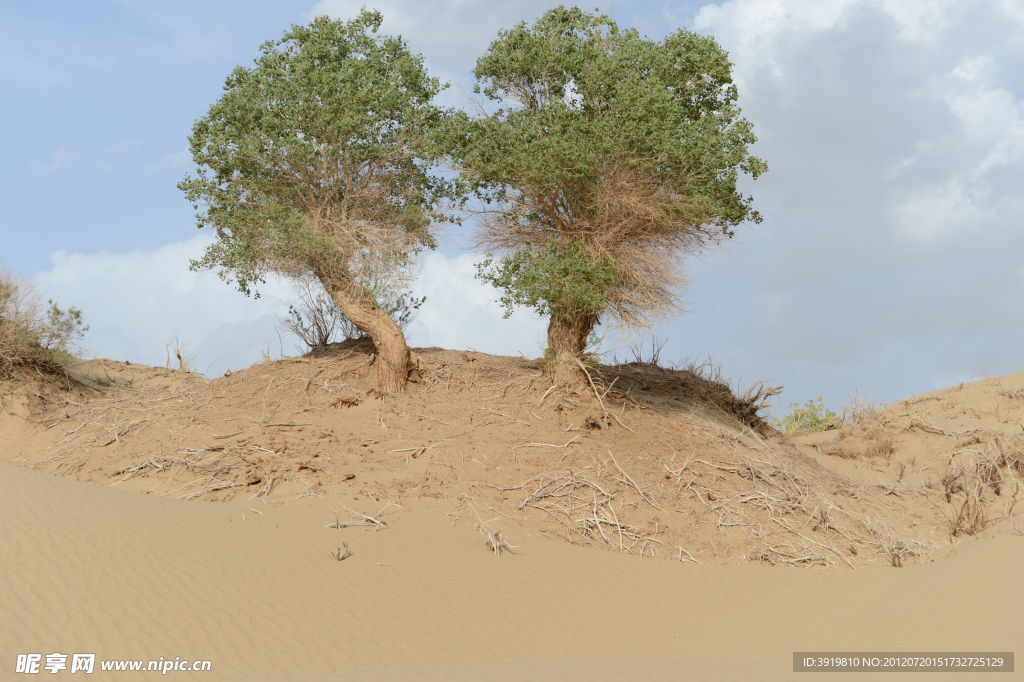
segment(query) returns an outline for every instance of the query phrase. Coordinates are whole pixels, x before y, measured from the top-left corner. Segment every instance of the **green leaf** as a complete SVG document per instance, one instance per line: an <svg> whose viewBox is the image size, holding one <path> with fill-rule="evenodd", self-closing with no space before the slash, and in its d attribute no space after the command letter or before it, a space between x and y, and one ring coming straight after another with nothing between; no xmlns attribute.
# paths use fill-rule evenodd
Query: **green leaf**
<svg viewBox="0 0 1024 682"><path fill-rule="evenodd" d="M504 256L499 266L487 265L479 275L504 291L504 305L526 305L555 316L607 311L627 322L642 322L645 312L673 310L679 258L730 236L741 222L761 220L750 199L737 192L741 172L756 177L767 170L766 163L748 152L755 139L751 123L741 117L727 53L712 38L680 30L659 41L620 28L608 16L557 6L531 25L524 22L502 32L476 64L474 92L482 94L477 115L456 114L445 119L444 143L466 189L477 197L484 213L481 242Z"/></svg>
<svg viewBox="0 0 1024 682"><path fill-rule="evenodd" d="M578 242L561 245L552 239L544 248L520 250L502 259L497 266L491 257L476 266L478 270L476 277L506 291L501 300L507 318L511 316L514 304L533 308L541 315L551 314L575 322L581 314L603 311L606 293L615 281L615 266L608 258L594 263L581 253L582 243Z"/></svg>
<svg viewBox="0 0 1024 682"><path fill-rule="evenodd" d="M247 294L271 272L290 274L310 273L341 280L354 277L352 268L373 252L397 266L419 248L433 248L432 223L451 218L438 211L439 202L454 197L457 184L430 173L440 153L435 132L449 114L431 101L446 86L428 75L421 57L411 53L403 40L377 33L383 20L381 13L364 10L348 22L319 17L307 26L293 26L280 40L264 42L253 67L238 66L226 80L223 94L195 124L188 142L197 170L178 185L190 203L198 207L197 226L216 229L216 241L191 268L216 270Z"/></svg>

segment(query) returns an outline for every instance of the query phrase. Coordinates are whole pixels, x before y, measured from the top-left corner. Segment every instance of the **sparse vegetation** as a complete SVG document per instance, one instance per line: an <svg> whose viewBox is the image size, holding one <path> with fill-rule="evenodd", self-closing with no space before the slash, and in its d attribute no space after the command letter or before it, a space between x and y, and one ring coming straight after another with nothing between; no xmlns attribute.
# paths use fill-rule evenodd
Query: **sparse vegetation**
<svg viewBox="0 0 1024 682"><path fill-rule="evenodd" d="M874 458L890 459L895 449L895 438L893 433L879 426L860 430L855 433L851 428L844 428L839 431L839 436L837 440L822 445L822 453L846 459Z"/></svg>
<svg viewBox="0 0 1024 682"><path fill-rule="evenodd" d="M893 434L881 427L875 427L867 431L865 439L865 455L870 458L879 458L888 459L893 455L895 438Z"/></svg>
<svg viewBox="0 0 1024 682"><path fill-rule="evenodd" d="M370 373L375 358L367 344L333 346L323 355L283 360L240 371L215 382L198 382L147 367L95 365L92 371L120 388L90 405L90 397L46 399L36 407L40 425L63 424L69 415L85 410L89 419L53 432L53 446L27 465L86 480L123 482L149 477L153 487L188 500L312 496L340 484L354 502L373 499L383 508L375 514L338 503L351 518L331 520L330 528L383 528L385 511L410 495L434 497L440 513L475 524L492 552L518 551L498 524L502 519L528 525L533 532L637 555L712 564L754 562L793 566L850 566L879 561L896 566L933 559L935 529L956 539L984 532L1013 517L1023 466L1024 439L1010 429L998 436L977 429L941 430L924 413L894 424L872 419L839 430L833 444L815 438L823 454L876 459L861 478L848 478L797 455L798 444L774 439L758 414L774 390L760 386L736 394L709 363L673 369L655 365L659 342L635 350L636 363L587 366L593 395L560 392L535 380L538 361L438 349L420 349L415 395L380 397ZM893 461L894 476L876 458L890 459L893 437L945 438L954 449L944 463L929 448L924 460ZM173 451L146 449L150 423L176 442ZM500 450L480 438L480 428L499 438ZM810 412L822 417L830 413L815 399ZM91 451L108 446L110 456L97 460ZM213 429L191 428L197 420L207 420ZM370 410L348 410L370 402Z"/></svg>
<svg viewBox="0 0 1024 682"><path fill-rule="evenodd" d="M172 359L177 361L179 371L190 373L195 371L194 361L196 356L188 357L185 353L184 348L177 334L172 334L172 337L165 343L165 347L167 354L166 369L172 369Z"/></svg>
<svg viewBox="0 0 1024 682"><path fill-rule="evenodd" d="M860 394L855 387L849 394L846 402L842 405L840 410L841 418L841 424L846 425L853 425L876 415L889 405L877 401L869 400L866 393Z"/></svg>
<svg viewBox="0 0 1024 682"><path fill-rule="evenodd" d="M973 447L963 448L950 455L941 483L946 502L951 505L951 511L947 514L949 534L954 538L962 534L975 535L996 521L988 515L985 506L985 497L1007 498L1005 518L1011 518L1020 488L1020 478L1024 476L1024 436L1016 435L1016 442L1007 443L999 436L986 443L972 443Z"/></svg>
<svg viewBox="0 0 1024 682"><path fill-rule="evenodd" d="M31 282L0 265L0 377L9 376L17 366L32 366L54 372L78 350L78 342L89 328L84 322L81 311L73 306L65 310L52 300L43 301L43 297Z"/></svg>
<svg viewBox="0 0 1024 682"><path fill-rule="evenodd" d="M783 417L775 417L773 424L777 429L791 435L809 432L817 432L835 429L842 427L842 421L836 412L826 409L822 403L822 397L809 400L802 406L798 403L790 403L790 413Z"/></svg>

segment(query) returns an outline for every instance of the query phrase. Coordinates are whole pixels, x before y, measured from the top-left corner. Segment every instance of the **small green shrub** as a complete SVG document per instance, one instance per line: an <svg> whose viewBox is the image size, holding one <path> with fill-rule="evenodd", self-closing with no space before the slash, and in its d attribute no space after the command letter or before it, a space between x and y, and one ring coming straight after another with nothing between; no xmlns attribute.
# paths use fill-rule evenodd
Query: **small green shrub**
<svg viewBox="0 0 1024 682"><path fill-rule="evenodd" d="M799 403L791 403L789 415L781 418L775 418L773 424L776 428L790 435L807 432L817 432L835 429L842 427L842 421L836 412L825 409L822 403L822 397L807 401L802 407Z"/></svg>
<svg viewBox="0 0 1024 682"><path fill-rule="evenodd" d="M50 353L51 359L57 362L64 362L73 357L72 351L78 341L82 339L89 328L84 323L81 310L71 306L66 310L61 309L58 304L51 299L47 301L48 306L44 325L37 332L38 336L36 340L39 345Z"/></svg>
<svg viewBox="0 0 1024 682"><path fill-rule="evenodd" d="M64 310L52 300L42 303L42 299L32 283L0 266L0 376L10 375L15 366L33 366L56 370L73 355L73 351L79 350L78 342L89 328L84 325L81 311L73 307Z"/></svg>

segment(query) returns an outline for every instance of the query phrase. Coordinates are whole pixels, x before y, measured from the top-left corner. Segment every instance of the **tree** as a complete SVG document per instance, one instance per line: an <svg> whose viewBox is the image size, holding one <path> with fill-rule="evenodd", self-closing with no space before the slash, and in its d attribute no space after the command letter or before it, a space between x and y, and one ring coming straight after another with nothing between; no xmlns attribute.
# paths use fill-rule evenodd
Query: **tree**
<svg viewBox="0 0 1024 682"><path fill-rule="evenodd" d="M428 75L421 58L410 53L402 39L376 35L383 19L379 13L363 10L358 17L345 23L320 16L308 26L293 26L280 40L263 43L253 68L237 67L227 79L222 96L194 126L189 147L199 169L195 177L187 176L179 186L196 208L199 228L214 227L217 239L192 269L215 269L247 294L271 272L294 277L316 277L345 316L375 343L378 383L384 392L402 392L410 367L405 335L378 302L392 298L408 280L412 256L421 248L434 246L429 227L444 217L437 208L452 186L429 173L434 157L431 134L446 116L431 100L444 87Z"/></svg>
<svg viewBox="0 0 1024 682"><path fill-rule="evenodd" d="M477 275L504 290L505 306L527 305L550 317L547 354L556 384L578 381L578 363L590 333L605 314L627 326L643 328L660 316L679 311L678 292L685 282L680 259L730 237L738 223L761 218L735 187L740 172L758 177L768 167L746 149L755 141L750 123L741 117L727 54L710 38L680 30L659 42L643 38L634 30L621 31L609 17L562 6L549 11L531 27L524 23L502 32L476 64L477 113L450 118L448 142L452 163L480 200L477 247L492 253Z"/></svg>
<svg viewBox="0 0 1024 682"><path fill-rule="evenodd" d="M333 299L325 294L317 281L311 278L305 278L297 282L298 301L289 308L288 318L278 318L282 328L302 341L306 350L296 347L301 351L315 354L325 352L337 335L347 341L368 338L342 312ZM394 299L376 301L404 333L415 318L426 297L416 297L410 292L403 292Z"/></svg>

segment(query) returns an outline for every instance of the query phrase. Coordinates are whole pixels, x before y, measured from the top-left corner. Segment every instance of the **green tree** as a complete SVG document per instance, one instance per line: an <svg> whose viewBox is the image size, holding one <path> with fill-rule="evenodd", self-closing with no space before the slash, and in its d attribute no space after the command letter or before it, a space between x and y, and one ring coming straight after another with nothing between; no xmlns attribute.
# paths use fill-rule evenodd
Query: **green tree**
<svg viewBox="0 0 1024 682"><path fill-rule="evenodd" d="M408 278L412 256L421 248L434 246L430 225L445 218L437 208L453 187L429 172L435 156L430 135L443 121L446 113L431 103L444 86L428 76L421 57L412 54L401 38L376 35L383 19L379 13L364 10L348 23L319 16L308 26L293 26L280 40L263 43L253 68L237 67L227 79L222 96L194 126L189 147L199 170L178 184L196 208L199 228L214 227L217 239L191 268L216 270L247 294L270 272L296 277L316 277L347 318L376 344L379 387L386 392L402 392L409 372L409 352L402 330L378 303L393 297Z"/></svg>
<svg viewBox="0 0 1024 682"><path fill-rule="evenodd" d="M610 18L560 6L549 11L531 27L524 23L502 32L476 64L477 112L450 119L448 143L452 162L479 199L477 247L492 254L478 275L505 290L504 303L530 305L549 318L547 354L556 384L578 381L577 362L595 325L606 315L629 327L645 328L660 316L679 312L678 295L685 282L681 258L730 237L739 222L761 219L736 186L740 172L756 177L768 168L747 150L755 140L750 123L741 117L727 55L712 38L680 30L660 41L643 38L634 30L620 30Z"/></svg>

